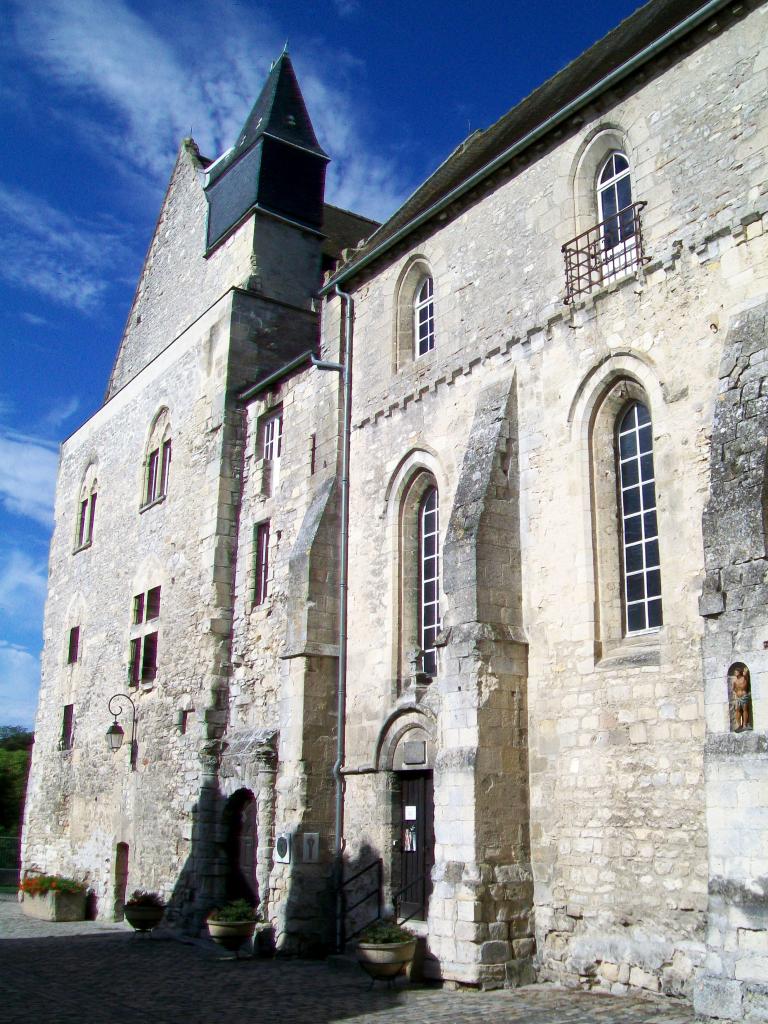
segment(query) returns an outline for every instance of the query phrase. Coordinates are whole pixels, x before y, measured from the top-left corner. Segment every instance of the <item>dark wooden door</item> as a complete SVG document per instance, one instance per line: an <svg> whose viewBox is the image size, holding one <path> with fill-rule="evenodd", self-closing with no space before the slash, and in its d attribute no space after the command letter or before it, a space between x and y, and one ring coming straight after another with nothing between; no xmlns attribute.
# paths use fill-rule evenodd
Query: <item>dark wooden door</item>
<svg viewBox="0 0 768 1024"><path fill-rule="evenodd" d="M400 772L401 793L400 810L400 855L401 895L399 903L399 915L405 918L425 920L429 896L431 892L431 872L434 862L434 825L433 780L431 771Z"/></svg>

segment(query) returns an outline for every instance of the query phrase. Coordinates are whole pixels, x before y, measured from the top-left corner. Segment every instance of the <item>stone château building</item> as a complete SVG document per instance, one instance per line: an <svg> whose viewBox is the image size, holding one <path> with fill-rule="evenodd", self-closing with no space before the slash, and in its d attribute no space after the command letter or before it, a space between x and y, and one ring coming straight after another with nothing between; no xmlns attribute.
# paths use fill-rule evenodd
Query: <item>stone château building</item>
<svg viewBox="0 0 768 1024"><path fill-rule="evenodd" d="M127 886L164 890L178 924L193 929L226 894L258 900L283 950L327 949L379 909L410 918L425 941L427 974L484 987L540 979L623 992L632 987L691 999L703 1015L761 1021L768 1010L768 632L766 530L768 390L768 6L759 0L652 0L487 130L473 133L382 227L323 202L326 155L315 137L287 53L279 58L235 146L213 163L184 141L162 208L101 409L62 446L46 620L43 676L23 849L25 870L58 870L88 879L102 916L120 914ZM342 849L348 904L369 897L348 914L334 889L335 851ZM113 754L103 740L117 692L116 717L127 741Z"/></svg>

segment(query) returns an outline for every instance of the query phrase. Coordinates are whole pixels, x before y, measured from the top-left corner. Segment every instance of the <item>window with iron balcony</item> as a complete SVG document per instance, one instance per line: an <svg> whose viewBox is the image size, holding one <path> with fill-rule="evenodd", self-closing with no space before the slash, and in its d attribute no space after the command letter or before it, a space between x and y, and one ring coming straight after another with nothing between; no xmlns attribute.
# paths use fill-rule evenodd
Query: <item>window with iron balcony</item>
<svg viewBox="0 0 768 1024"><path fill-rule="evenodd" d="M565 264L566 286L565 303L569 304L580 295L587 294L621 277L647 262L649 258L645 255L640 213L647 204L643 202L633 202L629 161L624 153L614 149L602 163L598 170L594 194L599 220L596 224L564 244L562 248Z"/></svg>

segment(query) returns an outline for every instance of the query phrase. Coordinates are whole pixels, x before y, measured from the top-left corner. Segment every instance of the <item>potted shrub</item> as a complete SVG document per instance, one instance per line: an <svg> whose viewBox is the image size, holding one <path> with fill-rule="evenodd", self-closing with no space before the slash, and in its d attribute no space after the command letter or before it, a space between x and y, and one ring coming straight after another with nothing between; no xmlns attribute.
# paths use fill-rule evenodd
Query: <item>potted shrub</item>
<svg viewBox="0 0 768 1024"><path fill-rule="evenodd" d="M137 889L125 904L124 909L124 915L129 924L138 932L149 932L159 924L164 914L165 904L162 898L158 893Z"/></svg>
<svg viewBox="0 0 768 1024"><path fill-rule="evenodd" d="M213 910L208 914L207 923L208 931L213 941L230 951L237 952L244 942L252 938L257 924L260 918L258 912L244 898L228 903L221 907Z"/></svg>
<svg viewBox="0 0 768 1024"><path fill-rule="evenodd" d="M416 951L416 939L410 932L393 922L385 921L377 921L362 932L357 947L357 959L361 966L372 979L384 979L391 980L401 973L408 973Z"/></svg>
<svg viewBox="0 0 768 1024"><path fill-rule="evenodd" d="M86 885L74 879L58 875L27 875L20 884L23 895L22 911L28 916L54 922L76 921L85 919L86 900Z"/></svg>

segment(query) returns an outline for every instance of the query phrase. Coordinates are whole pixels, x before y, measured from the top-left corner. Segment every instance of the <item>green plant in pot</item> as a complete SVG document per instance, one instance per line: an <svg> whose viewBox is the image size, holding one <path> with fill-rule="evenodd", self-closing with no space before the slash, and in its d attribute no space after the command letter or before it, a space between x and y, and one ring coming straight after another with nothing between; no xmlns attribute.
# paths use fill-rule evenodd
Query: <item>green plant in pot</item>
<svg viewBox="0 0 768 1024"><path fill-rule="evenodd" d="M212 910L208 915L206 924L212 940L231 952L237 952L243 944L253 936L257 922L261 919L258 912L245 898L225 903L222 907Z"/></svg>
<svg viewBox="0 0 768 1024"><path fill-rule="evenodd" d="M129 924L138 932L149 932L159 924L163 917L165 910L165 903L159 893L137 889L125 904L124 909L124 915Z"/></svg>
<svg viewBox="0 0 768 1024"><path fill-rule="evenodd" d="M391 921L379 920L365 929L360 936L357 947L357 959L361 966L372 979L390 980L402 973L408 975L416 950L416 938L404 928Z"/></svg>

